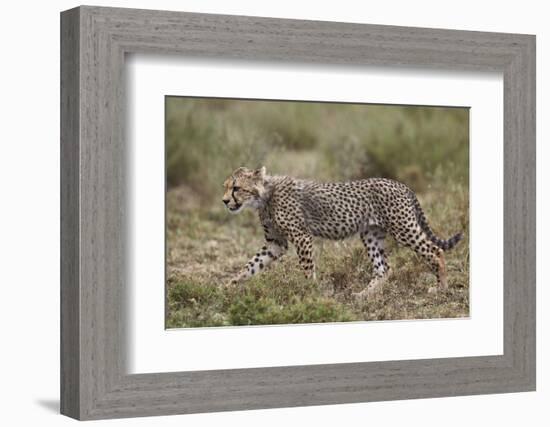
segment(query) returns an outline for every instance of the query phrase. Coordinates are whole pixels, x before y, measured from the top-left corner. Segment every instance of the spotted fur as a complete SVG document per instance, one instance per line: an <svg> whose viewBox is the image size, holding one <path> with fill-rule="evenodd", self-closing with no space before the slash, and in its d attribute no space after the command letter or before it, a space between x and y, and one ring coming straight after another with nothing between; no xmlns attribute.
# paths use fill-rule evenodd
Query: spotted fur
<svg viewBox="0 0 550 427"><path fill-rule="evenodd" d="M298 179L287 176L267 176L265 167L257 170L238 168L225 180L223 201L231 212L236 213L247 207L256 208L264 231L266 243L231 283L236 283L261 272L287 251L289 242L295 245L301 266L307 277L315 277L315 268L312 249L314 236L338 241L358 233L373 265L374 277L366 289L367 293L373 291L389 271L384 244L386 235L390 234L398 243L412 249L426 261L437 277L440 287L447 288L447 281L444 254L458 243L463 236L459 233L447 240L439 239L430 228L414 192L402 183L388 179L376 178L342 182L327 183Z"/></svg>

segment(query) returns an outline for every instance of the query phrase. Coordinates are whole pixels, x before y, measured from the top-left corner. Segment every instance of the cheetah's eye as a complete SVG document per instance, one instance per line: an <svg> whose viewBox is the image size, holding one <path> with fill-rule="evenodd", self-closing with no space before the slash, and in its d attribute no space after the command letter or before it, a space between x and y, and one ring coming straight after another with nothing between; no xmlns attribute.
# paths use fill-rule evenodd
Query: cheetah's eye
<svg viewBox="0 0 550 427"><path fill-rule="evenodd" d="M237 186L234 186L233 189L233 191L239 191L241 188Z"/></svg>

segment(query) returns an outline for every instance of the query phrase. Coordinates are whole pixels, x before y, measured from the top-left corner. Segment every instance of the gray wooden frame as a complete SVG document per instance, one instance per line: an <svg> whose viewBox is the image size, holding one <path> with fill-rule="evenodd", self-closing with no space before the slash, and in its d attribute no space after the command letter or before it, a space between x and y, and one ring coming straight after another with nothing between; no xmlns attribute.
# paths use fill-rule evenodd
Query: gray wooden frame
<svg viewBox="0 0 550 427"><path fill-rule="evenodd" d="M525 35L445 30L141 10L88 7L84 6L61 13L61 413L79 419L93 419L284 407L535 390L535 36ZM326 64L411 66L455 70L490 70L504 73L504 355L493 356L205 371L128 375L125 370L125 284L127 275L126 248L125 99L124 68L125 54L135 52L219 58L254 59Z"/></svg>

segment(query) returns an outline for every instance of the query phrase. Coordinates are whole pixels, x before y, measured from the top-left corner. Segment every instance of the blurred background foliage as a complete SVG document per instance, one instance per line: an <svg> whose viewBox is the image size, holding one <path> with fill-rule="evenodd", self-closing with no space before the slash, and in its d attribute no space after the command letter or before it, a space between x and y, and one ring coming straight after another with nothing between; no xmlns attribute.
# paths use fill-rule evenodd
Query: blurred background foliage
<svg viewBox="0 0 550 427"><path fill-rule="evenodd" d="M168 97L166 103L167 182L170 188L184 183L208 198L219 192L220 182L238 166L258 167L265 164L269 174L280 174L324 180L341 180L371 177L386 177L403 181L418 192L425 191L434 180L468 185L469 131L468 108L456 108L265 101Z"/></svg>

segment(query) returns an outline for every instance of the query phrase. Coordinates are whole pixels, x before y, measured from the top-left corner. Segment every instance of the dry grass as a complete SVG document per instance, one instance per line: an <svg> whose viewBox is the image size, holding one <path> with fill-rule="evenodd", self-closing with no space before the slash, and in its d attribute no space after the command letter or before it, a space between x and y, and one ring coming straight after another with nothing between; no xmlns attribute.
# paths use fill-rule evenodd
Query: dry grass
<svg viewBox="0 0 550 427"><path fill-rule="evenodd" d="M257 219L253 212L244 212L237 216L231 215L220 209L202 210L192 201L197 199L189 189L182 186L168 192L168 295L169 305L167 327L193 327L208 326L402 319L448 318L469 316L469 280L468 237L447 255L449 290L429 294L428 288L435 285L435 278L420 258L410 249L399 247L388 237L389 261L393 271L379 293L364 301L359 301L351 295L363 289L372 276L371 266L361 243L357 238L336 242L318 240L315 244L315 256L317 267L317 282L306 280L299 267L293 249L266 272L237 287L226 289L221 286L263 245L263 236ZM468 195L457 188L453 193L433 191L421 200L434 228L443 236L449 236L460 228L468 235L468 219L461 213L468 201Z"/></svg>

